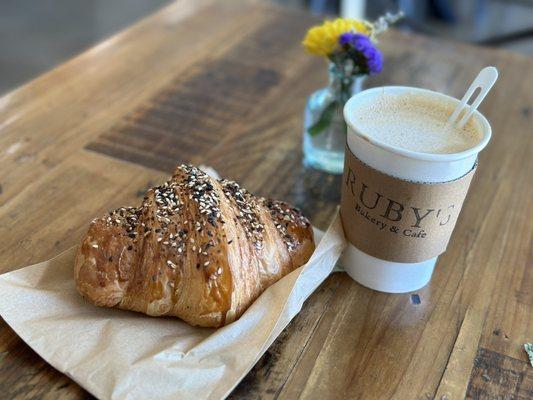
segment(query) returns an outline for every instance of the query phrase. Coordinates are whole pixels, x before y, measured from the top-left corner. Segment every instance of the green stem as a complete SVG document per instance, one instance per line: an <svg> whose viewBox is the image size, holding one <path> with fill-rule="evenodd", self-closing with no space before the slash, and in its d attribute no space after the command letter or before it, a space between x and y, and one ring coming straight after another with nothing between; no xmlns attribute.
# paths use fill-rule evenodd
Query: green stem
<svg viewBox="0 0 533 400"><path fill-rule="evenodd" d="M327 107L325 107L320 116L315 123L308 128L308 132L310 136L315 136L321 133L330 126L332 120L338 104L336 100L330 103Z"/></svg>

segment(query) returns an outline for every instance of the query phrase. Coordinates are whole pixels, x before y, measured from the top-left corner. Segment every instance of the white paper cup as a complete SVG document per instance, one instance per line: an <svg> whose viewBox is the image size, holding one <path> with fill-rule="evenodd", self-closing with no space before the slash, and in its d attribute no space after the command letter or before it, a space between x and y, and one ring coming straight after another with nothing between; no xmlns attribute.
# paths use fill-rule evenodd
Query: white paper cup
<svg viewBox="0 0 533 400"><path fill-rule="evenodd" d="M476 162L478 153L488 144L491 136L491 128L485 117L477 111L473 115L481 127L483 135L481 141L473 147L462 152L447 154L433 154L411 151L374 140L358 130L354 120L355 110L367 102L371 102L384 93L396 94L409 93L420 94L442 100L446 103L458 104L459 100L443 94L424 89L398 86L386 86L366 90L354 96L344 106L344 117L348 127L347 142L349 148L356 157L364 163L377 170L394 177L415 182L447 182L461 177L469 172ZM430 280L438 257L417 263L401 263L382 260L364 253L349 243L341 259L341 264L349 275L360 284L379 291L393 293L402 293L417 290L425 286Z"/></svg>

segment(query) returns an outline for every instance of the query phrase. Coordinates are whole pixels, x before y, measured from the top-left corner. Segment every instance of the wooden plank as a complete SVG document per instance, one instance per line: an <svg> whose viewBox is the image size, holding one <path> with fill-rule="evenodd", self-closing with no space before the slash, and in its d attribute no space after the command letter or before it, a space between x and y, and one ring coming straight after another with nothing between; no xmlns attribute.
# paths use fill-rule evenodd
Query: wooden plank
<svg viewBox="0 0 533 400"><path fill-rule="evenodd" d="M112 209L125 205L133 205L139 202L144 195L144 190L165 179L166 175L159 172L94 154L89 152L85 152L67 159L51 172L27 188L17 196L17 201L8 203L1 208L0 234L3 239L0 244L1 262L0 268L6 272L30 264L49 259L51 254L57 254L79 243L91 220L95 217L100 216ZM21 233L12 235L13 229Z"/></svg>
<svg viewBox="0 0 533 400"><path fill-rule="evenodd" d="M258 20L265 22L269 20L260 7L234 3L223 5L218 3L210 4L203 1L178 1L130 29L107 40L28 85L3 97L0 103L0 119L3 123L0 130L0 169L3 173L1 182L3 190L1 202L6 202L28 185L57 166L59 162L79 149L102 133L107 132L126 115L142 105L174 80L187 77L193 65L200 60L207 62L207 57L215 57L240 41L241 36L257 28ZM226 20L232 20L234 24L226 24ZM206 49L199 53L198 48Z"/></svg>
<svg viewBox="0 0 533 400"><path fill-rule="evenodd" d="M275 388L282 388L291 372L291 368L287 368L287 359L294 366L311 338L318 323L323 315L325 309L335 294L339 280L336 278L337 284L321 285L309 300L306 306L307 312L298 314L288 327L284 330L243 381L237 387L228 398L233 399L272 398L279 396L279 390ZM267 381L276 383L276 385L264 385ZM336 274L338 279L340 274Z"/></svg>
<svg viewBox="0 0 533 400"><path fill-rule="evenodd" d="M480 340L483 322L487 314L477 307L475 308L469 308L466 313L445 369L438 386L435 398L446 399L455 399L464 398L469 381L469 377Z"/></svg>
<svg viewBox="0 0 533 400"><path fill-rule="evenodd" d="M502 355L498 353L482 348L481 347L476 357L466 398L479 400L500 399L526 400L533 398L533 370L530 365L526 362Z"/></svg>
<svg viewBox="0 0 533 400"><path fill-rule="evenodd" d="M85 148L106 154L110 156L169 172L174 169L178 161L190 161L207 152L225 137L231 130L234 123L242 123L255 108L256 93L267 95L269 90L279 82L279 72L265 68L260 65L249 65L233 61L226 57L210 63L209 67L188 79L180 79L177 85L164 90L152 99L145 109L138 110L125 122L125 126L117 126L116 130L88 144ZM140 137L143 141L133 140Z"/></svg>

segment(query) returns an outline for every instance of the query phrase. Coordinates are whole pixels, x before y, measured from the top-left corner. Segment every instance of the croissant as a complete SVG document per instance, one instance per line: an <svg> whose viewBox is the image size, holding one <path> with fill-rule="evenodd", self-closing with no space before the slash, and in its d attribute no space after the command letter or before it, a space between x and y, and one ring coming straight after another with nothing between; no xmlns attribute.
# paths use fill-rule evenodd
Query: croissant
<svg viewBox="0 0 533 400"><path fill-rule="evenodd" d="M74 274L78 292L96 306L113 307L140 312L153 316L175 316L192 325L207 327L219 327L236 320L264 290L284 276L307 262L314 249L313 232L309 221L296 209L285 203L254 196L233 181L214 179L192 165L180 165L169 180L162 185L148 190L139 208L123 207L92 221L77 253Z"/></svg>

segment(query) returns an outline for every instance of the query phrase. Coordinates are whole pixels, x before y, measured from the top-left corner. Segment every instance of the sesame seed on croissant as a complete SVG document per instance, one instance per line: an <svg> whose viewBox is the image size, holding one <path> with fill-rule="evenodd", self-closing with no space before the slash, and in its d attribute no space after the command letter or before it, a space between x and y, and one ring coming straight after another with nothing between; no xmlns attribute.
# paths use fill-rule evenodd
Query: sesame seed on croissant
<svg viewBox="0 0 533 400"><path fill-rule="evenodd" d="M314 250L313 232L310 223L298 210L283 202L256 197L231 180L215 180L194 166L180 165L169 180L162 185L148 190L140 207L122 207L101 218L93 220L77 254L75 265L75 278L78 290L85 298L97 305L141 312L153 316L176 316L192 325L207 327L218 327L230 323L239 317L264 290L287 274L306 263Z"/></svg>

